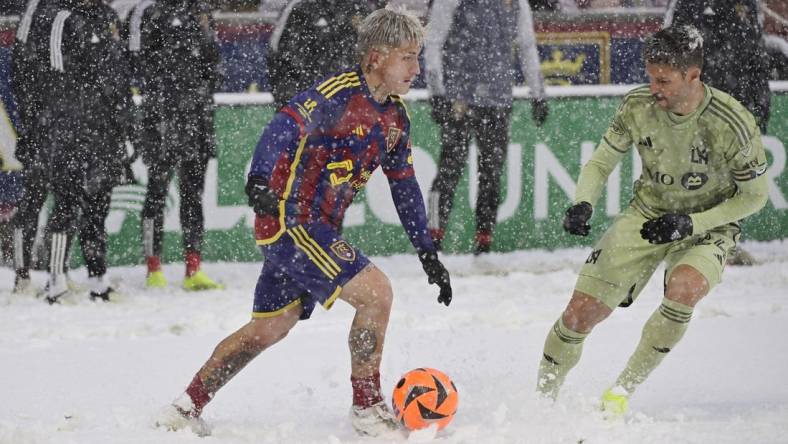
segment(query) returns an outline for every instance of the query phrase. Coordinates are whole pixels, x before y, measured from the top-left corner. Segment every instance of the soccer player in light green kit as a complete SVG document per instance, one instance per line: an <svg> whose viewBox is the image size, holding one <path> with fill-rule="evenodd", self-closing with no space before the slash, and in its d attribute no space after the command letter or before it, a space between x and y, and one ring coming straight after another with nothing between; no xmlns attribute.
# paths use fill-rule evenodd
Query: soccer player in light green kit
<svg viewBox="0 0 788 444"><path fill-rule="evenodd" d="M610 173L633 146L642 158L642 174L634 185L634 198L597 243L581 270L572 296L565 310L548 333L539 369L537 390L547 396L555 398L567 374L580 358L584 340L596 324L608 317L617 306L632 303L662 261L666 264L664 296L659 307L645 324L640 342L615 384L602 395L602 409L614 415L623 415L627 410L629 397L679 341L686 330L696 304L720 281L727 254L735 245L740 231L737 221L760 210L767 202L766 156L754 118L745 108L727 94L703 84L700 79L703 57L702 37L694 27L683 26L663 29L646 40L643 53L650 85L634 89L623 100L591 159L581 170L573 205L567 210L563 223L564 229L574 235L586 236L590 229L588 221Z"/></svg>

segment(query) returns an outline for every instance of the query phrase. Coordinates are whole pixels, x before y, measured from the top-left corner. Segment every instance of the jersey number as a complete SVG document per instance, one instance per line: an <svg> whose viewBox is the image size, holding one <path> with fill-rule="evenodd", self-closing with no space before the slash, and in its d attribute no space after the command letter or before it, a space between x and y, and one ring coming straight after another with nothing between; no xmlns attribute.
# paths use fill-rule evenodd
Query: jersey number
<svg viewBox="0 0 788 444"><path fill-rule="evenodd" d="M329 170L337 170L341 169L349 172L345 175L340 175L333 171L330 175L331 186L337 186L350 181L352 177L353 163L351 159L347 159L340 162L334 162L328 163L327 168Z"/></svg>

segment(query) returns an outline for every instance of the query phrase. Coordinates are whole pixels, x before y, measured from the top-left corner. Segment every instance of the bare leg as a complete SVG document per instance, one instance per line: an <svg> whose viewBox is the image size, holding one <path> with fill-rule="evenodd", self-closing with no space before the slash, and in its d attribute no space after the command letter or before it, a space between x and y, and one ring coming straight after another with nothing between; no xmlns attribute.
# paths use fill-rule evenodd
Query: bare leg
<svg viewBox="0 0 788 444"><path fill-rule="evenodd" d="M356 313L352 323L348 339L351 357L351 373L353 377L360 378L371 376L378 372L381 361L383 345L393 300L393 294L389 280L378 268L370 264L345 285L339 298L346 301L356 309Z"/></svg>
<svg viewBox="0 0 788 444"><path fill-rule="evenodd" d="M278 316L269 318L255 318L218 344L212 355L197 373L207 392L213 395L261 352L283 339L298 321L301 308L289 310Z"/></svg>

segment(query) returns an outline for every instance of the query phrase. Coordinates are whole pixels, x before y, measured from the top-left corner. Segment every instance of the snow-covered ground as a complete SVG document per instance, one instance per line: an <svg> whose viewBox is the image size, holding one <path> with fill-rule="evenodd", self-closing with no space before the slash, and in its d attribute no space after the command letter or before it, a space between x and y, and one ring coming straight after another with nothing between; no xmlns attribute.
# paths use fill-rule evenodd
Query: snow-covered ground
<svg viewBox="0 0 788 444"><path fill-rule="evenodd" d="M0 268L0 444L53 443L361 443L388 442L499 443L788 443L788 246L787 242L745 244L762 263L753 267L726 269L723 282L698 308L686 337L631 400L631 414L622 422L605 421L595 409L599 394L613 381L637 343L642 325L660 302L661 281L655 277L633 307L616 311L586 342L583 359L570 376L558 402L554 406L536 398L533 387L545 335L567 301L587 249L490 255L485 267L506 270L505 275L480 273L472 256L449 256L444 260L453 273L454 300L449 309L436 303L437 288L428 286L415 256L375 257L375 262L391 277L396 297L382 368L382 382L388 393L403 372L422 365L442 369L454 379L460 394L460 407L453 424L435 436L430 431L379 440L355 437L346 418L350 402L349 361L345 338L353 310L341 302L328 312L317 309L312 320L298 324L289 337L256 359L218 394L203 415L213 427L213 436L200 439L188 431L168 432L150 426L157 411L179 394L219 341L249 319L251 296L260 264L206 263L205 271L224 282L227 290L191 294L178 289L182 265L165 266L171 290L146 291L142 267L113 268L109 274L126 298L115 303L90 303L84 294L61 306L50 306L31 297L10 294L13 272ZM85 280L85 270L74 271L75 281ZM33 278L43 284L44 273Z"/></svg>

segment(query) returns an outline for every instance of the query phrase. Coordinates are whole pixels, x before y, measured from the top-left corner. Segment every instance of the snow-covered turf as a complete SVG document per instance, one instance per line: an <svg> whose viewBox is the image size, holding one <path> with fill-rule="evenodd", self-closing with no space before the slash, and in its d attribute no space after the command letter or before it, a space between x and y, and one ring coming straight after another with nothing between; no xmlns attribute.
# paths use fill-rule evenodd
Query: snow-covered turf
<svg viewBox="0 0 788 444"><path fill-rule="evenodd" d="M388 393L402 372L424 365L443 370L454 379L460 394L459 412L451 426L436 435L431 431L376 440L354 436L347 419L350 400L349 357L345 340L353 310L341 302L328 312L317 309L312 320L297 325L288 338L257 358L218 394L203 415L213 427L213 436L200 439L188 431L168 432L150 427L157 411L179 394L219 341L247 321L260 264L206 263L203 269L226 284L226 290L191 294L179 289L182 265L164 267L171 284L169 291L144 290L144 270L140 267L112 268L109 275L126 297L114 303L91 303L83 293L63 305L51 307L33 297L10 294L14 273L0 268L0 444L53 443L359 443L388 442L499 443L788 443L788 246L787 242L745 244L762 263L753 267L726 269L723 282L697 309L686 337L631 400L631 414L622 422L605 421L595 409L599 394L614 380L637 343L642 325L660 302L662 281L655 277L633 307L618 310L587 339L583 359L570 376L555 406L536 398L533 387L545 335L567 301L586 250L532 251L490 256L483 265L470 256L450 256L444 259L453 274L454 301L449 309L436 303L437 288L428 286L415 255L374 258L375 263L390 276L396 295L382 368L382 382ZM85 280L85 270L72 272L76 282ZM480 268L504 270L505 274L479 273ZM33 279L42 284L46 276L38 272Z"/></svg>

